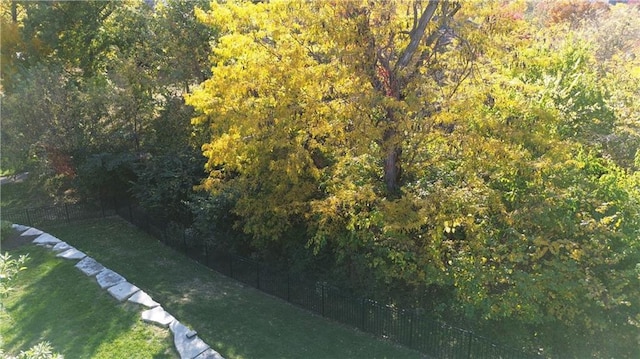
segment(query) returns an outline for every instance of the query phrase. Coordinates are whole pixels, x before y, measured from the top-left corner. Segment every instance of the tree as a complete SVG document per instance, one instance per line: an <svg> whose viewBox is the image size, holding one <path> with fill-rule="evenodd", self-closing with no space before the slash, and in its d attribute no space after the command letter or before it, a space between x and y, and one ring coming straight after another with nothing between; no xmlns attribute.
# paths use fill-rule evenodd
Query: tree
<svg viewBox="0 0 640 359"><path fill-rule="evenodd" d="M202 57L209 52L209 39L213 31L201 24L195 25L194 2L168 1L153 8L142 2L119 2L84 2L13 3L17 16L3 3L3 28L7 23L10 31L3 31L3 125L2 130L3 164L13 161L15 168L34 162L49 181L56 175L56 187L80 189L80 194L126 192L135 178L134 163L148 157L150 153L163 155L186 150L192 156L189 110L181 97L186 88L200 80L207 71ZM198 54L188 61L183 60L187 51Z"/></svg>
<svg viewBox="0 0 640 359"><path fill-rule="evenodd" d="M194 186L198 184L203 176L202 163L199 147L201 143L190 124L194 109L184 103L183 94L189 91L190 87L202 81L209 72L208 55L211 52L209 42L215 35L215 29L200 23L196 20L194 8L198 6L205 8L209 4L204 1L170 1L156 4L152 25L154 37L148 41L154 45L157 58L149 68L154 68L158 71L149 77L152 82L151 94L157 104L148 124L144 149L146 155L135 166L137 179L132 189L134 196L142 206L159 218L178 222L182 225L190 225L191 215L188 202L191 198Z"/></svg>
<svg viewBox="0 0 640 359"><path fill-rule="evenodd" d="M369 160L380 159L381 194L395 197L400 189L402 166L400 157L406 130L419 125L436 106L437 100L425 102L414 93L432 91L438 81L456 83L466 71L455 58L440 59L445 48L455 42L453 17L459 6L448 2L431 2L423 8L419 2L408 4L392 2L371 7L361 7L352 2L323 3L316 5L268 3L218 5L202 18L227 32L219 41L215 53L217 65L211 78L188 99L190 104L205 109L206 114L195 122L202 124L211 122L215 138L206 153L210 159L208 169L216 173L216 166L223 164L226 177L241 168L257 177L266 176L279 177L261 184L277 186L261 193L279 193L279 215L268 208L244 228L257 233L262 230L279 232L283 221L293 213L304 214L303 204L313 197L322 173L332 170L327 164L345 156L367 156ZM271 159L250 161L257 166L241 164L246 149L253 156L265 156ZM256 209L248 198L243 198L240 205ZM407 113L422 114L420 121L410 117ZM437 66L437 73L423 71ZM251 49L248 55L238 43ZM231 78L235 83L233 88L228 88ZM271 78L276 73L279 84ZM258 168L271 161L271 166ZM254 186L248 182L240 186Z"/></svg>
<svg viewBox="0 0 640 359"><path fill-rule="evenodd" d="M210 42L215 37L215 29L205 25L197 20L195 14L194 8L208 9L209 2L204 0L196 1L175 0L159 3L156 9L158 19L155 31L160 39L163 57L160 63L160 73L167 90L189 92L190 87L205 80L210 73L208 57L211 51Z"/></svg>
<svg viewBox="0 0 640 359"><path fill-rule="evenodd" d="M77 174L78 163L86 152L101 146L117 145L122 142L113 135L117 126L110 116L113 87L104 72L108 56L110 43L102 27L115 8L113 3L97 2L72 3L68 2L35 2L16 5L21 16L11 17L16 31L17 45L7 49L8 64L3 63L3 73L7 70L12 76L3 78L3 122L2 131L3 161L12 160L18 168L20 163L35 162L48 179L57 175L71 179Z"/></svg>
<svg viewBox="0 0 640 359"><path fill-rule="evenodd" d="M211 130L211 138L202 145L209 177L202 186L213 194L233 199L232 211L238 218L237 226L252 237L253 250L266 257L300 248L333 256L333 272L372 291L385 291L399 305L418 304L450 318L458 318L528 348L541 348L555 356L611 355L633 357L637 350L633 339L638 315L636 266L640 253L635 235L639 229L637 175L608 158L599 143L619 129L621 108L612 104L634 92L612 96L590 41L558 36L563 25L546 29L528 21L526 3L386 2L382 3L330 2L306 3L273 1L268 3L226 2L199 14L203 21L222 29L214 48L212 75L186 99L198 112L193 125ZM593 341L606 332L619 340ZM631 344L614 348L605 343L623 341Z"/></svg>
<svg viewBox="0 0 640 359"><path fill-rule="evenodd" d="M36 2L23 4L27 13L23 21L22 35L24 39L32 39L41 45L42 51L29 51L24 54L28 63L32 64L50 61L62 62L67 69L78 69L82 76L89 78L100 72L107 60L110 42L100 30L103 26L105 19L109 18L118 5L112 2L96 1L87 1L80 3L61 1L54 1L50 2Z"/></svg>

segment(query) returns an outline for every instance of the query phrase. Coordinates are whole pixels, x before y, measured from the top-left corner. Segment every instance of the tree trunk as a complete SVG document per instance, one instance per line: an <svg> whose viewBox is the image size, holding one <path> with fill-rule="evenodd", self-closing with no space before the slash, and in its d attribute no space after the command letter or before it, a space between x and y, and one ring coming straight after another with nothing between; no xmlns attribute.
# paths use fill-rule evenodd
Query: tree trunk
<svg viewBox="0 0 640 359"><path fill-rule="evenodd" d="M426 45L431 48L440 36L440 29L427 34L428 25L437 20L440 28L448 22L460 8L460 4L454 2L430 0L423 9L420 0L413 3L414 19L413 27L409 33L409 42L403 50L398 52L397 61L393 65L391 60L393 57L388 50L377 45L372 34L368 18L364 18L367 22L360 25L364 30L358 32L366 40L368 57L375 60L366 67L372 86L379 92L400 102L404 101L403 91L411 76L416 74L421 62L415 58L421 43L426 41ZM386 108L387 114L385 123L387 127L382 140L384 163L384 178L387 194L391 197L399 196L402 177L402 146L397 129L398 124L392 108ZM440 8L442 15L436 16L437 9ZM389 44L393 43L393 34ZM431 50L437 51L437 47Z"/></svg>
<svg viewBox="0 0 640 359"><path fill-rule="evenodd" d="M387 192L387 193L391 198L399 194L402 171L401 155L402 149L397 137L396 123L392 110L387 110L387 120L390 127L384 132L383 139L384 161L384 178L383 178Z"/></svg>
<svg viewBox="0 0 640 359"><path fill-rule="evenodd" d="M402 150L400 146L392 146L387 152L384 164L384 180L386 187L387 192L391 197L399 193L400 187L400 180L402 171L400 157Z"/></svg>

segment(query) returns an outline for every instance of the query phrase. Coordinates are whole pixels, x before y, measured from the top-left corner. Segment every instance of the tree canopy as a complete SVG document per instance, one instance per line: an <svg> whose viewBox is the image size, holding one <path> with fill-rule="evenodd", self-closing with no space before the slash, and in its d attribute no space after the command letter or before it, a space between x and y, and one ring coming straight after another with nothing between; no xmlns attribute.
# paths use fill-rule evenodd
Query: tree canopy
<svg viewBox="0 0 640 359"><path fill-rule="evenodd" d="M268 252L303 245L317 253L329 253L353 281L414 293L410 297L445 291L455 299L445 312L498 324L495 336L513 330L530 335L526 342L532 347L553 341L559 356L582 350L569 339L584 333L589 337L617 327L632 351L638 315L638 239L638 174L618 135L636 142L637 115L628 116L629 101L602 78L633 77L637 44L615 47L594 35L603 26L613 30L624 17L623 10L593 5L592 12L554 7L550 21L542 19L524 3L386 1L374 3L346 2L225 2L199 13L201 20L221 30L212 53L212 76L186 98L199 112L193 124L211 129L211 140L203 145L209 176L203 186L215 194L232 193L238 228L251 235L254 246ZM604 339L589 350L613 350ZM639 25L629 22L619 36ZM303 227L305 236L290 235Z"/></svg>
<svg viewBox="0 0 640 359"><path fill-rule="evenodd" d="M41 174L46 186L58 195L72 188L78 196L126 192L137 176L135 172L153 168L137 161L142 158L187 152L191 157L198 146L191 141L190 112L182 97L189 87L201 81L208 72L207 59L214 30L196 21L194 10L195 6L208 7L205 1L166 1L151 5L137 1L108 2L102 1L70 2L66 1L38 2L7 1L2 3L2 92L3 96L2 141L2 164L4 168L29 169L35 175ZM147 183L146 188L150 188L156 183Z"/></svg>

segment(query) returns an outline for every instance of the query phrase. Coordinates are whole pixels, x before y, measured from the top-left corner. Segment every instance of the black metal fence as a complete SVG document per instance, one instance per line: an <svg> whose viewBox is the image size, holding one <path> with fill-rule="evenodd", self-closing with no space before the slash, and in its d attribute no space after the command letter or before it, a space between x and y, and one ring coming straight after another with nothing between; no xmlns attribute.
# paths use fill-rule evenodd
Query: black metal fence
<svg viewBox="0 0 640 359"><path fill-rule="evenodd" d="M64 205L2 212L2 219L31 226L102 217L116 214L150 234L172 248L183 252L191 258L227 276L325 317L408 347L435 358L452 359L476 359L480 358L503 359L541 358L541 355L496 345L489 340L472 332L432 319L420 310L398 308L368 299L350 296L340 289L323 282L307 280L294 273L274 269L262 263L243 257L211 250L204 241L200 241L178 224L158 221L140 209L130 205L107 209L99 205Z"/></svg>
<svg viewBox="0 0 640 359"><path fill-rule="evenodd" d="M242 257L209 252L205 258L199 257L202 263L215 270L239 281L287 301L295 305L344 324L352 326L381 338L390 340L421 352L435 358L467 359L474 358L518 358L541 358L535 354L528 354L521 351L496 345L489 340L472 332L430 318L419 310L398 308L369 299L350 296L341 289L323 282L308 281L292 273L275 270L261 263ZM191 251L185 248L185 253Z"/></svg>
<svg viewBox="0 0 640 359"><path fill-rule="evenodd" d="M1 210L0 219L11 222L31 226L40 226L80 220L99 218L116 214L115 208L106 208L99 203L84 203L80 204L67 204L32 208Z"/></svg>

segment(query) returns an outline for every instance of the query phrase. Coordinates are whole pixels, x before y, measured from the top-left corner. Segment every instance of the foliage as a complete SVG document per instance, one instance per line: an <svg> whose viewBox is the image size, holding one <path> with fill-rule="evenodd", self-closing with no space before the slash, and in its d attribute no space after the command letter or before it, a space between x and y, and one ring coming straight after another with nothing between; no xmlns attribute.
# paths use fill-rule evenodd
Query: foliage
<svg viewBox="0 0 640 359"><path fill-rule="evenodd" d="M180 98L170 98L159 117L151 125L152 133L150 137L149 153L146 157L137 162L134 168L137 179L132 187L133 194L139 203L157 218L175 221L184 226L189 226L192 221L191 211L188 204L193 192L194 186L198 185L203 176L202 163L200 154L188 125L193 112Z"/></svg>
<svg viewBox="0 0 640 359"><path fill-rule="evenodd" d="M79 166L78 171L79 175L75 182L78 189L84 198L90 198L98 196L100 200L105 201L129 199L128 191L136 177L134 169L136 161L136 157L126 152L114 153L107 152L99 153L89 154Z"/></svg>
<svg viewBox="0 0 640 359"><path fill-rule="evenodd" d="M31 172L55 194L61 195L70 189L79 190L79 195L98 192L110 192L128 190L133 177L116 174L100 178L95 171L101 169L100 158L109 157L111 162L123 163L144 157L150 152L173 151L176 146L165 146L172 141L183 148L188 146L190 112L181 99L182 93L207 73L206 57L209 51L209 38L215 33L210 28L196 22L193 8L197 5L206 8L207 2L169 1L154 7L139 1L110 2L89 1L80 3L66 2L3 2L2 7L3 41L2 53L3 119L2 134L3 166L20 169L31 163ZM189 61L183 61L185 52L193 53ZM106 188L115 175L116 181L111 188ZM174 127L165 127L175 117ZM188 134L184 136L175 136L179 132Z"/></svg>
<svg viewBox="0 0 640 359"><path fill-rule="evenodd" d="M221 2L187 1L103 3L2 2L2 168L32 166L48 189L66 197L99 194L103 199L125 191L158 217L189 223L212 244L325 274L404 305L417 305L509 341L559 357L608 356L637 358L638 298L639 231L640 106L636 98L640 90L639 7L580 1L325 1L230 1ZM203 164L207 177L199 187Z"/></svg>
<svg viewBox="0 0 640 359"><path fill-rule="evenodd" d="M16 208L37 207L51 205L52 202L49 196L38 182L32 180L31 176L23 173L21 180L12 182L3 183L0 193L0 206L1 210L6 210Z"/></svg>
<svg viewBox="0 0 640 359"><path fill-rule="evenodd" d="M0 298L3 302L0 302L0 309L3 313L5 309L4 305L4 301L9 295L13 289L12 283L20 272L26 269L24 265L28 259L28 255L22 255L17 258L12 257L7 251L3 254L0 253Z"/></svg>
<svg viewBox="0 0 640 359"><path fill-rule="evenodd" d="M118 7L113 2L87 1L80 4L75 4L67 2L28 2L20 4L26 14L21 22L21 37L26 43L23 49L21 60L28 66L38 63L56 62L61 61L66 69L74 68L80 70L82 76L89 78L100 72L101 68L107 61L106 55L109 43L101 29L103 19L109 16ZM30 43L37 44L35 48L27 45Z"/></svg>
<svg viewBox="0 0 640 359"><path fill-rule="evenodd" d="M134 195L140 204L148 210L157 219L170 220L187 226L192 222L190 210L187 206L187 200L200 179L201 167L192 153L177 153L155 156L140 162L136 168L137 179L133 189Z"/></svg>
<svg viewBox="0 0 640 359"><path fill-rule="evenodd" d="M387 2L382 5L351 2L292 3L288 2L251 3L239 1L216 5L199 17L222 31L213 51L212 76L186 98L199 112L193 124L211 129L211 138L203 146L209 177L203 186L215 195L235 193L232 211L238 217L237 226L252 237L253 248L264 256L292 246L334 255L338 267L354 281L404 297L423 299L422 293L441 293L423 305L478 325L497 336L519 335L522 347L541 348L553 356L611 355L632 358L637 351L638 280L636 265L640 261L637 176L631 163L635 150L621 146L622 133L633 139L637 119L632 99L639 83L626 81L633 59L603 81L602 67L618 66L608 60L639 49L625 45L613 48L613 55L598 50L601 42L583 34L598 11L570 8L555 12L554 24L544 28L525 20L528 11L524 3L454 3ZM629 345L609 346L604 332ZM310 239L287 234L304 227ZM437 303L443 298L454 298L447 307ZM630 87L615 91L618 80Z"/></svg>
<svg viewBox="0 0 640 359"><path fill-rule="evenodd" d="M233 227L234 223L239 219L232 211L237 196L229 192L210 195L205 192L201 192L191 197L188 203L193 216L193 220L191 227L197 234L200 238L204 238L214 248L218 246L227 249L240 248L244 246L242 242Z"/></svg>
<svg viewBox="0 0 640 359"><path fill-rule="evenodd" d="M46 342L42 342L37 344L28 350L27 351L23 351L18 355L18 359L62 359L63 357L61 354L54 353L50 343Z"/></svg>

